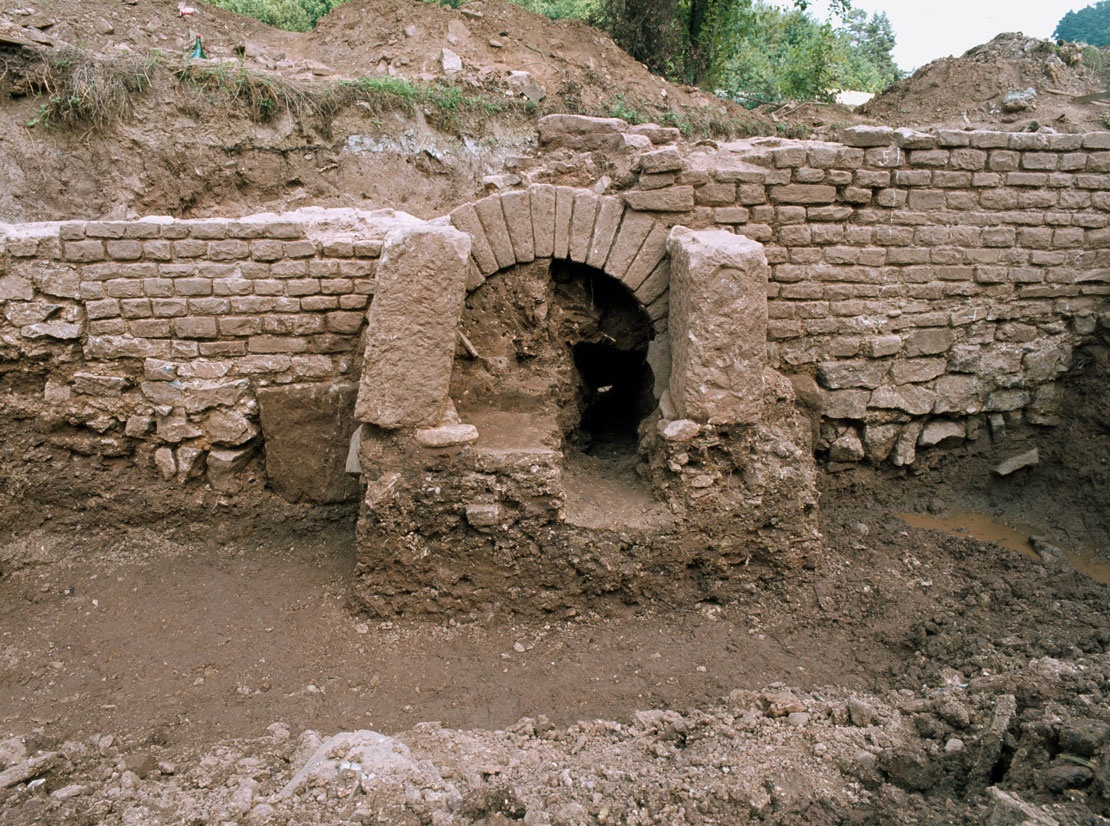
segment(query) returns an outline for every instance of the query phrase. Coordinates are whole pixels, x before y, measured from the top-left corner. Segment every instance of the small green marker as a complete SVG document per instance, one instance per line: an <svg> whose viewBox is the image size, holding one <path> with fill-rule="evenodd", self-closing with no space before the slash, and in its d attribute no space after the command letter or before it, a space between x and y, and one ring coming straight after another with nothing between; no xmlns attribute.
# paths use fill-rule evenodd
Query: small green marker
<svg viewBox="0 0 1110 826"><path fill-rule="evenodd" d="M207 56L203 48L200 36L198 35L195 39L194 47L190 55L190 59L207 59Z"/></svg>

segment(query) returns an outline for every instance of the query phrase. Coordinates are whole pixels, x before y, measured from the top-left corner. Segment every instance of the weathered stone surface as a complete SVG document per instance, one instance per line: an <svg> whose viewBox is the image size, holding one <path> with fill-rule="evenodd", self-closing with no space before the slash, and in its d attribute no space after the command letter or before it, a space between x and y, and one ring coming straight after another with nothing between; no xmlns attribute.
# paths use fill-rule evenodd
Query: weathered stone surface
<svg viewBox="0 0 1110 826"><path fill-rule="evenodd" d="M553 256L556 201L556 191L553 185L537 185L530 188L531 208L535 254L537 258L549 258Z"/></svg>
<svg viewBox="0 0 1110 826"><path fill-rule="evenodd" d="M490 245L481 222L472 204L466 204L453 211L450 216L451 223L458 229L470 235L472 240L471 253L482 275L491 275L499 269L497 260Z"/></svg>
<svg viewBox="0 0 1110 826"><path fill-rule="evenodd" d="M242 481L238 476L239 472L248 464L255 452L255 446L249 446L244 448L211 450L208 454L206 461L207 478L212 487L223 492L234 492L242 488Z"/></svg>
<svg viewBox="0 0 1110 826"><path fill-rule="evenodd" d="M865 360L824 362L818 365L818 379L823 386L831 390L854 388L863 388L872 389L878 386L889 369L889 365L885 362Z"/></svg>
<svg viewBox="0 0 1110 826"><path fill-rule="evenodd" d="M629 192L625 194L625 201L631 209L642 211L687 211L694 208L694 190L692 186L674 186L661 189Z"/></svg>
<svg viewBox="0 0 1110 826"><path fill-rule="evenodd" d="M604 266L619 227L624 210L624 206L620 198L613 197L606 197L601 199L586 260L587 265L600 269Z"/></svg>
<svg viewBox="0 0 1110 826"><path fill-rule="evenodd" d="M244 416L234 411L228 410L216 410L205 419L203 428L212 444L230 447L237 447L244 444L254 438L258 433L257 427Z"/></svg>
<svg viewBox="0 0 1110 826"><path fill-rule="evenodd" d="M503 269L516 263L515 254L499 196L489 196L476 202L474 207L496 260L498 269ZM382 259L379 263L379 281L381 268L387 254L384 248Z"/></svg>
<svg viewBox="0 0 1110 826"><path fill-rule="evenodd" d="M835 462L860 462L865 456L865 450L857 432L854 428L848 428L830 445L829 460Z"/></svg>
<svg viewBox="0 0 1110 826"><path fill-rule="evenodd" d="M416 443L429 448L439 448L464 445L475 442L479 437L479 430L472 425L458 423L460 424L447 424L436 427L417 430L415 436Z"/></svg>
<svg viewBox="0 0 1110 826"><path fill-rule="evenodd" d="M855 147L868 147L887 146L894 142L895 133L892 128L885 126L858 125L842 129L841 134L841 140L846 146Z"/></svg>
<svg viewBox="0 0 1110 826"><path fill-rule="evenodd" d="M34 288L31 281L18 275L12 274L0 277L0 300L17 300L28 301L34 298Z"/></svg>
<svg viewBox="0 0 1110 826"><path fill-rule="evenodd" d="M898 467L911 465L916 460L916 446L922 430L923 426L920 422L910 422L903 430L896 441L891 454L891 461Z"/></svg>
<svg viewBox="0 0 1110 826"><path fill-rule="evenodd" d="M589 254L599 205L599 199L597 195L587 190L581 190L576 193L574 199L569 241L569 256L572 261L585 262Z"/></svg>
<svg viewBox="0 0 1110 826"><path fill-rule="evenodd" d="M323 384L298 384L258 388L258 398L262 431L264 439L266 472L272 488L288 501L336 502L357 498L360 490L357 480L346 473L349 438L357 425L352 414L358 387L353 382L338 382Z"/></svg>
<svg viewBox="0 0 1110 826"><path fill-rule="evenodd" d="M721 230L694 231L683 227L674 227L666 244L671 258L671 278L669 325L672 348L672 371L668 390L680 417L720 424L754 424L762 418L763 372L766 360L767 290L768 267L761 243Z"/></svg>
<svg viewBox="0 0 1110 826"><path fill-rule="evenodd" d="M682 158L676 147L667 147L662 149L644 153L640 158L640 167L642 172L650 174L682 170Z"/></svg>
<svg viewBox="0 0 1110 826"><path fill-rule="evenodd" d="M165 447L161 447L155 450L154 457L154 462L156 467L164 480L169 481L176 475L177 467L175 458L172 449Z"/></svg>
<svg viewBox="0 0 1110 826"><path fill-rule="evenodd" d="M660 420L661 434L665 440L672 442L688 441L694 438L701 432L701 428L698 423L688 419L679 419L668 422Z"/></svg>
<svg viewBox="0 0 1110 826"><path fill-rule="evenodd" d="M613 277L622 280L642 246L652 228L656 224L656 220L650 216L632 211L625 211L622 221L605 264L604 271Z"/></svg>
<svg viewBox="0 0 1110 826"><path fill-rule="evenodd" d="M914 385L906 385L899 387L881 387L874 390L868 403L868 408L879 409L898 409L915 416L922 416L932 411L935 403L935 392L927 388Z"/></svg>
<svg viewBox="0 0 1110 826"><path fill-rule="evenodd" d="M519 190L502 195L502 208L517 263L526 263L535 259L535 245L531 211L531 200L528 192Z"/></svg>
<svg viewBox="0 0 1110 826"><path fill-rule="evenodd" d="M964 441L966 437L966 429L963 423L950 420L937 419L929 422L925 425L918 440L918 444L922 447L945 446L950 446L958 444Z"/></svg>
<svg viewBox="0 0 1110 826"><path fill-rule="evenodd" d="M899 435L900 426L891 424L883 425L867 425L864 431L864 448L867 459L874 464L880 464L889 456Z"/></svg>
<svg viewBox="0 0 1110 826"><path fill-rule="evenodd" d="M388 235L377 272L374 300L370 309L363 371L356 409L357 419L388 428L423 427L438 424L444 411L468 269L469 236L452 228L427 226L395 230Z"/></svg>
<svg viewBox="0 0 1110 826"><path fill-rule="evenodd" d="M996 475L1004 477L1012 474L1023 468L1033 466L1039 463L1039 452L1037 448L1034 448L1011 457L1005 460L991 470Z"/></svg>

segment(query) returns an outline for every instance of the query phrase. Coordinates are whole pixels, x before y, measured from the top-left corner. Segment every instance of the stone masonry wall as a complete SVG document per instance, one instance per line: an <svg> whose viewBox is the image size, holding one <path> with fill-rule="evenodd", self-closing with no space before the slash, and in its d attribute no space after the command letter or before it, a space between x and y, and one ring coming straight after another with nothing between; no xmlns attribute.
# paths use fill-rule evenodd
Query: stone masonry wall
<svg viewBox="0 0 1110 826"><path fill-rule="evenodd" d="M1072 366L1074 351L1110 319L1106 298L1110 287L1110 132L1070 135L941 130L935 134L863 126L844 129L843 144L765 138L683 148L667 130L597 119L590 130L554 115L544 136L565 170L570 152L607 152L612 175L630 188L623 197L632 210L652 213L666 225L725 226L763 243L770 263L768 342L769 365L793 376L801 400L821 415L819 448L833 461L914 462L918 446L954 445L977 435L983 423L999 428L1009 420L1044 425L1056 424L1062 399L1056 380Z"/></svg>
<svg viewBox="0 0 1110 826"><path fill-rule="evenodd" d="M163 476L183 481L206 474L213 486L235 490L234 474L256 453L258 432L258 387L351 378L384 237L392 227L421 222L393 211L307 210L280 216L262 215L240 220L177 220L158 218L121 222L71 222L0 227L0 356L6 362L45 373L44 400L89 438L67 441L78 452L124 457L145 443Z"/></svg>
<svg viewBox="0 0 1110 826"><path fill-rule="evenodd" d="M1053 425L1062 401L1057 380L1072 367L1075 351L1107 324L1110 286L1110 132L1076 135L943 131L933 134L868 127L846 129L842 143L764 139L689 145L672 129L563 115L540 121L541 153L517 174L490 182L502 189L441 219L472 235L470 288L513 263L551 256L581 260L628 283L662 333L667 327L669 267L663 246L671 226L727 228L763 243L769 264L767 364L791 376L800 400L818 416L818 449L832 461L913 463L920 447L953 445L1009 421ZM90 435L79 449L119 456L146 444L165 477L222 479L249 458L258 441L257 388L356 379L358 347L384 237L392 228L421 222L402 213L311 209L235 220L170 219L0 226L0 354L8 372L45 375L42 397Z"/></svg>

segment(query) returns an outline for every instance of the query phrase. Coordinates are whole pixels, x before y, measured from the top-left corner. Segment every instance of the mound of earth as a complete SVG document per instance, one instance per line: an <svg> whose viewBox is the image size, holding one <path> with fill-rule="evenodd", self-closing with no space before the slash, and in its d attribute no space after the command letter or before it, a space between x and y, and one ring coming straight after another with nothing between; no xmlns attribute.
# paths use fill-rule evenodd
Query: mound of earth
<svg viewBox="0 0 1110 826"><path fill-rule="evenodd" d="M858 109L859 115L895 126L996 129L1003 131L1033 131L1046 126L1061 132L1087 132L1107 129L1108 100L1085 100L1086 96L1102 93L1110 87L1103 65L1107 53L1092 47L1028 38L1019 33L1006 33L961 55L931 62Z"/></svg>

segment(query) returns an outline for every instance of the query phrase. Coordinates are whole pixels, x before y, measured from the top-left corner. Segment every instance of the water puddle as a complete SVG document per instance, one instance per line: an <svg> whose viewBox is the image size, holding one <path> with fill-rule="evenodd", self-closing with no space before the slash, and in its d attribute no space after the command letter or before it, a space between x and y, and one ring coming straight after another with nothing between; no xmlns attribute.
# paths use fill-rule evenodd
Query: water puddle
<svg viewBox="0 0 1110 826"><path fill-rule="evenodd" d="M969 536L981 541L993 543L1035 559L1040 559L1030 538L1046 533L1043 529L1021 524L1009 525L1003 524L980 512L958 509L940 516L920 513L900 513L899 517L914 528L938 530L954 536ZM1092 547L1084 547L1078 550L1070 548L1061 548L1070 563L1081 573L1100 583L1110 584L1110 562L1099 558Z"/></svg>

